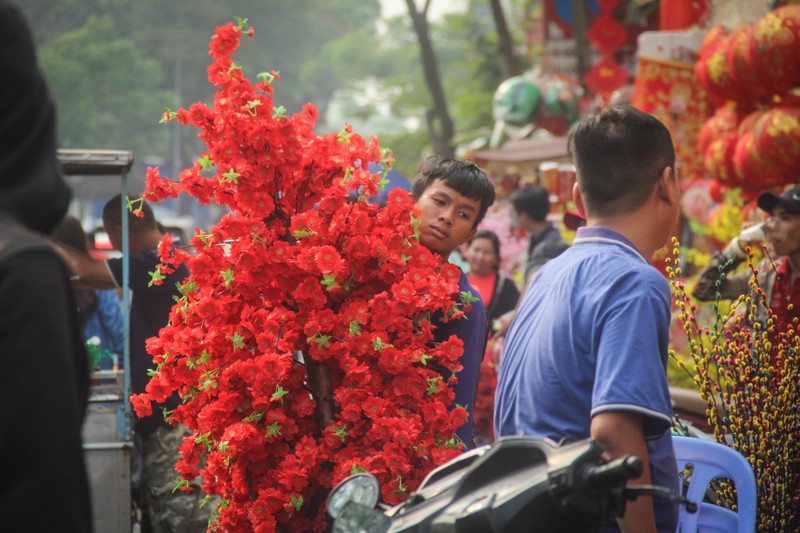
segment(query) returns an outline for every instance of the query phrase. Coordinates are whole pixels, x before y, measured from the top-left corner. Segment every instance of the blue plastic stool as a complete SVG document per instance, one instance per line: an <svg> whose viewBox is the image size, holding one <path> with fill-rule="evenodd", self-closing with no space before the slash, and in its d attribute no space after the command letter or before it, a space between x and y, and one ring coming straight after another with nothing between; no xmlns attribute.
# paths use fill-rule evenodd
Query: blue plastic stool
<svg viewBox="0 0 800 533"><path fill-rule="evenodd" d="M699 510L695 513L687 513L683 505L680 509L678 532L683 533L705 532L750 533L755 531L757 508L757 489L755 476L748 462L741 454L729 447L716 442L697 438L672 436L679 472L682 473L687 465L693 466L686 498L698 504ZM703 502L709 483L716 478L729 478L736 486L738 513L717 505Z"/></svg>

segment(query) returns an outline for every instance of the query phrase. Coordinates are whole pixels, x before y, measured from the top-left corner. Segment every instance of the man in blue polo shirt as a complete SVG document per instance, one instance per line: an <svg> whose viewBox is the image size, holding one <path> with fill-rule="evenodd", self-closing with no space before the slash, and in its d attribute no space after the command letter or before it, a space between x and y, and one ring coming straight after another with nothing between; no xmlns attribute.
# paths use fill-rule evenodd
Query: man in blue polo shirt
<svg viewBox="0 0 800 533"><path fill-rule="evenodd" d="M556 441L595 438L611 459L632 453L645 460L644 474L630 484L654 484L677 490L677 469L670 435L671 407L665 371L670 314L669 284L647 259L667 242L680 215L680 191L675 171L675 153L667 127L651 116L628 106L614 106L582 121L570 135L569 144L579 176L573 192L577 207L588 223L578 230L572 247L542 267L525 294L504 346L495 401L495 431L498 436L527 434ZM628 504L624 517L606 524L604 530L643 531L676 531L677 507L669 501L642 497Z"/></svg>

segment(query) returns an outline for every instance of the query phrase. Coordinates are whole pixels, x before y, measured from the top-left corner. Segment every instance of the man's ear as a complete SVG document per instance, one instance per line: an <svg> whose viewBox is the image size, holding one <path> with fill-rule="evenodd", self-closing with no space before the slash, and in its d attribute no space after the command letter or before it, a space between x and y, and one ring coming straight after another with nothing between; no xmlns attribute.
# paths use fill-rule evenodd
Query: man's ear
<svg viewBox="0 0 800 533"><path fill-rule="evenodd" d="M679 187L677 183L677 176L673 168L668 166L664 168L658 182L658 191L659 197L670 205L673 205L680 200L679 195Z"/></svg>

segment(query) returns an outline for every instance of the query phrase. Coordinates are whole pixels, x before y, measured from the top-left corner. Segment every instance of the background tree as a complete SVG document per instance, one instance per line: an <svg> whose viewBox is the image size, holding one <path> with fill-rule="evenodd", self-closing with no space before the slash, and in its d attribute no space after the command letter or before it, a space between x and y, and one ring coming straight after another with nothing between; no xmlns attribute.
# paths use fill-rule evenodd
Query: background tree
<svg viewBox="0 0 800 533"><path fill-rule="evenodd" d="M411 19L418 38L420 55L426 85L431 97L432 106L424 112L431 144L435 153L444 156L452 157L455 151L452 142L454 127L448 108L447 102L442 85L436 55L433 49L429 33L427 14L432 0L425 0L424 4L420 10L417 6L415 0L406 0Z"/></svg>
<svg viewBox="0 0 800 533"><path fill-rule="evenodd" d="M276 103L295 113L304 102L312 102L321 110L320 131L339 131L344 121L354 123L358 132L380 135L381 144L395 151L395 167L405 176L412 176L421 157L430 152L453 153L459 146L488 136L493 122L491 108L493 91L507 76L504 49L519 50L521 15L539 0L509 0L503 4L508 36L503 38L489 0L466 0L464 11L433 17L431 11L445 0L411 2L428 39L423 48L410 15L381 20L379 0L297 0L289 5L279 0L250 1L176 0L25 0L23 7L30 17L49 81L58 100L61 143L63 147L134 149L138 166L131 175L134 180L144 173L141 164L159 161L166 172L187 166L201 149L195 131L157 124L165 107L175 108L210 98L213 88L206 80L207 37L214 29L238 16L247 17L258 38L244 43L236 59L251 73L276 69L282 73ZM439 96L432 97L419 59L427 54L436 61ZM433 115L434 135L430 134L426 113L438 103L447 113ZM516 61L524 68L526 61L521 53Z"/></svg>

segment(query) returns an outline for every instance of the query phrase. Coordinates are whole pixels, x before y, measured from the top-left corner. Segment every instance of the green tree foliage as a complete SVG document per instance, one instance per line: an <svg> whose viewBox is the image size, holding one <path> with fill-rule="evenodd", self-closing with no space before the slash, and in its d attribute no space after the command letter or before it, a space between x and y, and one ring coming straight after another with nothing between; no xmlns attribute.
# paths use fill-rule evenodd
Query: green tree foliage
<svg viewBox="0 0 800 533"><path fill-rule="evenodd" d="M174 166L183 166L197 155L196 138L189 129L180 130L157 124L165 107L187 106L198 100L209 101L214 89L206 80L208 40L214 28L237 17L247 18L256 31L256 39L244 43L236 58L250 75L267 70L281 71L275 102L292 113L309 101L319 106L323 118L333 95L351 93L344 120L377 114L376 102L356 97L357 89L368 81L397 119L375 132L395 153L396 167L411 176L428 143L424 114L431 104L420 63L419 45L408 14L376 25L380 12L378 0L261 0L225 0L26 0L20 4L30 17L45 72L58 100L61 143L65 147L103 147L134 150L138 158L154 154L170 162L174 145L169 136L180 131L184 154ZM494 90L503 79L497 32L488 0L468 0L466 12L429 20L430 38L439 63L442 85L455 126L456 145L487 134L492 127L491 101ZM533 0L510 0L506 19L518 44L519 5L527 5ZM419 123L417 130L397 125Z"/></svg>
<svg viewBox="0 0 800 533"><path fill-rule="evenodd" d="M379 14L379 0L265 0L258 2L247 0L168 0L26 0L20 5L28 15L38 44L43 68L58 102L61 145L67 147L134 149L137 156L152 155L170 158L170 129L158 124L165 107L187 106L198 100L209 101L214 89L206 80L208 42L214 28L238 17L247 18L256 31L256 38L244 44L238 58L245 69L253 74L267 70L281 71L275 101L291 112L298 111L305 102L314 102L323 113L339 78L327 76L316 60L329 44L363 27L372 27ZM197 153L191 148L185 151L183 165Z"/></svg>
<svg viewBox="0 0 800 533"><path fill-rule="evenodd" d="M163 75L158 60L145 57L130 38L119 37L111 17L91 15L83 26L57 36L39 50L40 62L47 76L58 105L58 120L61 147L72 148L128 149L140 154L156 153L167 141L166 131L153 128L164 105L175 104L173 96L162 89Z"/></svg>

